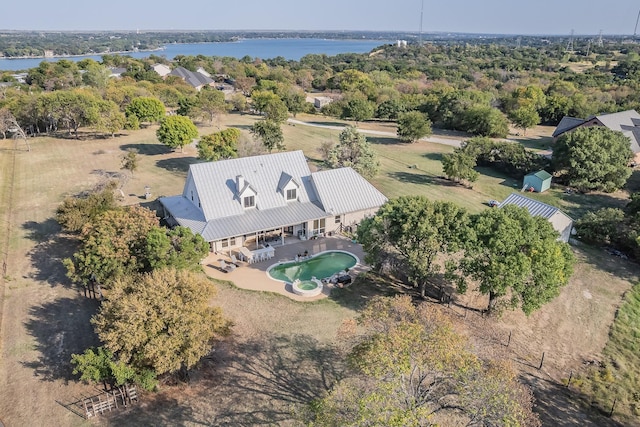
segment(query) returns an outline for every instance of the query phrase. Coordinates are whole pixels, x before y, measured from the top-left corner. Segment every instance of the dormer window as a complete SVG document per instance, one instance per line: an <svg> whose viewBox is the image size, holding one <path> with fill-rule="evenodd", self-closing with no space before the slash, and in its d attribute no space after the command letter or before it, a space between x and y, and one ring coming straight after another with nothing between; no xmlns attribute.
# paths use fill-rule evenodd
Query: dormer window
<svg viewBox="0 0 640 427"><path fill-rule="evenodd" d="M288 189L286 192L286 200L288 201L297 199L297 189L295 188L291 188L293 189Z"/></svg>
<svg viewBox="0 0 640 427"><path fill-rule="evenodd" d="M255 207L255 196L251 195L252 196L247 196L243 198L243 202L244 208L248 208Z"/></svg>

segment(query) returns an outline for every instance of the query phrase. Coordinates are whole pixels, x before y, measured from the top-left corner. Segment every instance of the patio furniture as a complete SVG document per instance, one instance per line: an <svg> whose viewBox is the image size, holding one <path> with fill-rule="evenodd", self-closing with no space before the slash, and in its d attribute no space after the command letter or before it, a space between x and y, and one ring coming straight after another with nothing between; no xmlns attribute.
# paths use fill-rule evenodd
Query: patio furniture
<svg viewBox="0 0 640 427"><path fill-rule="evenodd" d="M231 258L232 263L236 265L239 263L238 260L234 254L231 254L230 258Z"/></svg>
<svg viewBox="0 0 640 427"><path fill-rule="evenodd" d="M224 260L220 260L220 267L223 271L228 272L235 270L236 266L237 265L231 264L227 264Z"/></svg>

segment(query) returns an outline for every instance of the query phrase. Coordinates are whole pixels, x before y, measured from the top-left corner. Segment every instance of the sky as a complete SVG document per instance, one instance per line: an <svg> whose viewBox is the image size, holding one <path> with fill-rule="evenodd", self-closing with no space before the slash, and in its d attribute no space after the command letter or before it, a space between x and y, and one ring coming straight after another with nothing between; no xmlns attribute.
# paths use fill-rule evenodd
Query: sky
<svg viewBox="0 0 640 427"><path fill-rule="evenodd" d="M3 5L0 17L0 30L171 30L324 30L419 31L421 10L423 5L422 32L451 32L536 35L544 34L565 35L574 30L576 35L609 34L633 34L640 5L640 1L622 0L611 0L604 2L593 0L358 0L238 0L234 1L190 0L184 2L163 0L31 0L28 5L18 1L10 1Z"/></svg>

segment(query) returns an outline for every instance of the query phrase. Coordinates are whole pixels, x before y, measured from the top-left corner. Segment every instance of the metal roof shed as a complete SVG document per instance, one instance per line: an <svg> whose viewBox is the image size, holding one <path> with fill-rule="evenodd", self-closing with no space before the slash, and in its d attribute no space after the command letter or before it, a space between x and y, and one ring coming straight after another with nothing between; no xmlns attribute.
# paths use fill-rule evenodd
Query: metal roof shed
<svg viewBox="0 0 640 427"><path fill-rule="evenodd" d="M528 190L533 189L533 191L541 193L549 189L551 184L552 175L547 172L542 170L529 174L524 177L523 184L523 190Z"/></svg>
<svg viewBox="0 0 640 427"><path fill-rule="evenodd" d="M500 208L511 204L521 207L525 207L532 216L540 216L547 219L553 227L560 235L559 240L564 242L568 242L570 237L573 226L573 220L559 209L557 208L527 197L521 195L516 193L512 193L500 204Z"/></svg>

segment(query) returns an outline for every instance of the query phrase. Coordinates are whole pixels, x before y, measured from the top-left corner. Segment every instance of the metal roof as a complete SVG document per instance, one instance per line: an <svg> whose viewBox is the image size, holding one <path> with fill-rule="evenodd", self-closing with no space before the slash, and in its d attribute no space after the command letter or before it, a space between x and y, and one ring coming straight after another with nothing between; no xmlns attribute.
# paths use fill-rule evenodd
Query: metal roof
<svg viewBox="0 0 640 427"><path fill-rule="evenodd" d="M168 74L172 75L177 76L185 80L187 83L196 88L204 85L208 85L214 82L214 80L198 72L194 72L190 71L183 67L177 67Z"/></svg>
<svg viewBox="0 0 640 427"><path fill-rule="evenodd" d="M554 137L560 136L561 134L578 126L584 123L587 120L566 116L560 121L552 135Z"/></svg>
<svg viewBox="0 0 640 427"><path fill-rule="evenodd" d="M317 198L309 181L310 171L302 151L294 151L263 155L196 164L191 165L187 182L193 178L206 220L210 220L230 216L240 215L246 212L238 196L236 177L240 175L244 178L244 182L252 187L257 194L256 203L257 210L261 211L315 201ZM298 187L297 201L287 201L285 197L279 190L283 172L302 185Z"/></svg>
<svg viewBox="0 0 640 427"><path fill-rule="evenodd" d="M197 208L187 199L179 194L178 196L164 197L158 199L161 203L171 214L178 222L182 226L188 227L195 233L201 233L204 229L206 225L206 221L202 212Z"/></svg>
<svg viewBox="0 0 640 427"><path fill-rule="evenodd" d="M514 205L527 208L527 209L532 216L540 216L549 219L555 214L559 212L566 216L564 213L557 208L530 198L521 195L517 193L512 193L498 206L503 207L507 205Z"/></svg>
<svg viewBox="0 0 640 427"><path fill-rule="evenodd" d="M630 147L634 153L640 152L640 114L634 110L627 110L620 112L593 116L585 120L568 117L563 117L553 134L553 138L561 135L561 134L574 129L583 125L590 126L599 124L611 130L621 132L630 139Z"/></svg>
<svg viewBox="0 0 640 427"><path fill-rule="evenodd" d="M316 172L311 175L311 178L324 209L331 214L336 215L379 207L387 201L386 197L358 173L350 167L336 169Z"/></svg>
<svg viewBox="0 0 640 427"><path fill-rule="evenodd" d="M327 217L327 213L314 203L309 202L305 203L295 203L289 206L275 208L264 211L260 211L255 209L248 210L241 215L210 220L202 232L202 234L206 241L214 241L230 237L238 236L298 224L302 222L314 220Z"/></svg>
<svg viewBox="0 0 640 427"><path fill-rule="evenodd" d="M545 180L553 178L551 177L553 176L544 170L541 170L539 171L527 174L526 176L534 176L544 181Z"/></svg>

